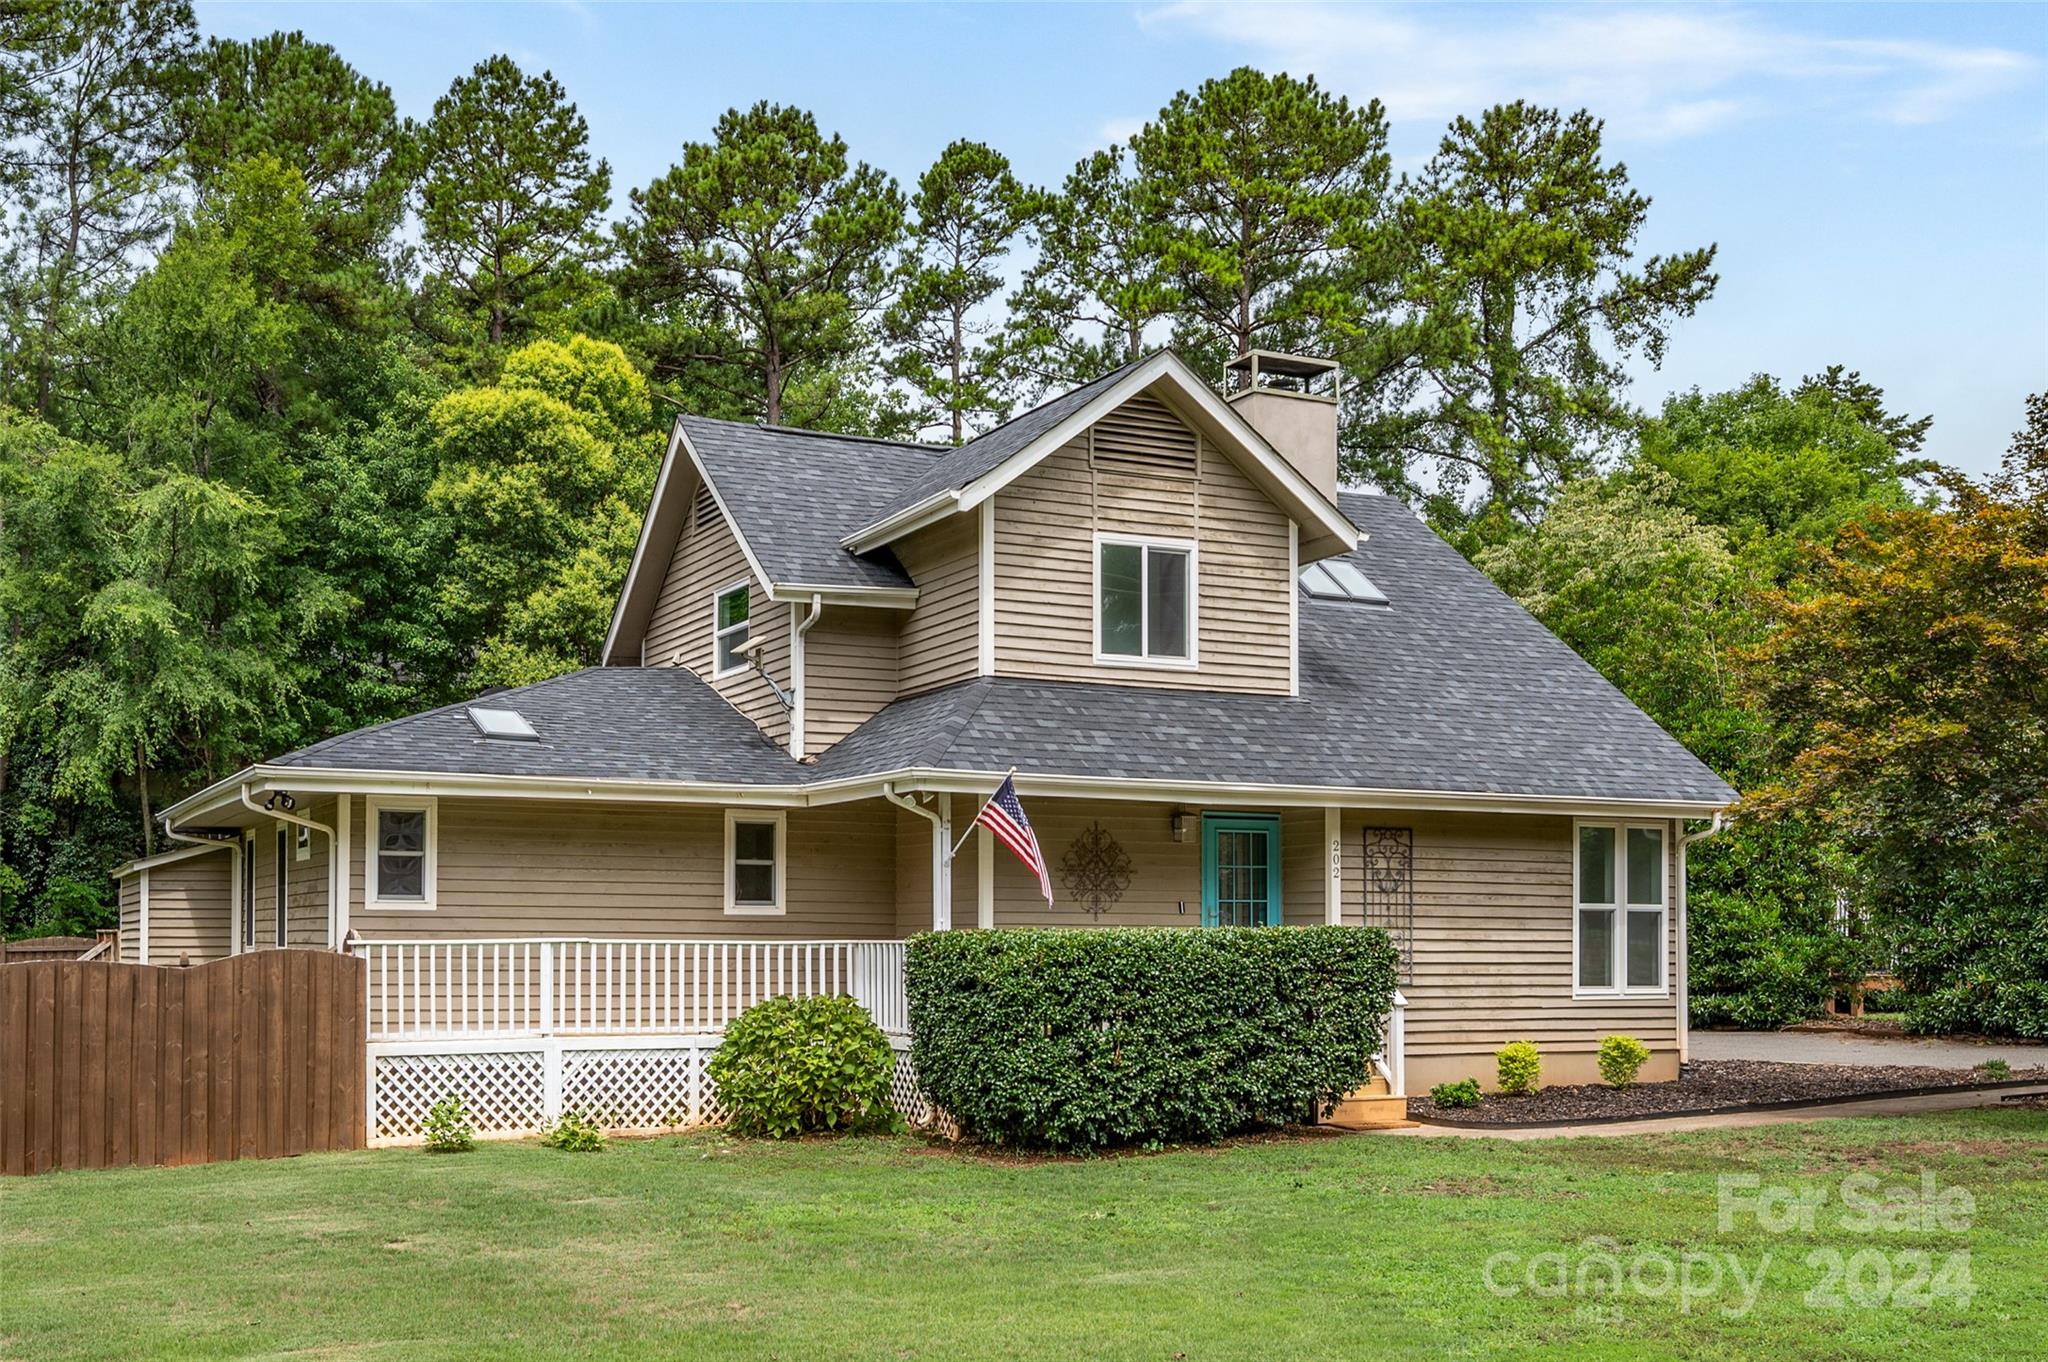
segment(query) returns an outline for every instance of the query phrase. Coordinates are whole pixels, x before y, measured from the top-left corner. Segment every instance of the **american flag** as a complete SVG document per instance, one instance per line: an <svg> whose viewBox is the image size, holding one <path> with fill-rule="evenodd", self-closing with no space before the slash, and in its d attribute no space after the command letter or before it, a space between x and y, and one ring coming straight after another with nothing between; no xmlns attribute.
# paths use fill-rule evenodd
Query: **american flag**
<svg viewBox="0 0 2048 1362"><path fill-rule="evenodd" d="M985 827L1017 856L1036 875L1041 892L1050 908L1054 903L1046 865L1036 837L1015 789L1013 776L1006 775L1000 786L982 808L975 821Z"/></svg>

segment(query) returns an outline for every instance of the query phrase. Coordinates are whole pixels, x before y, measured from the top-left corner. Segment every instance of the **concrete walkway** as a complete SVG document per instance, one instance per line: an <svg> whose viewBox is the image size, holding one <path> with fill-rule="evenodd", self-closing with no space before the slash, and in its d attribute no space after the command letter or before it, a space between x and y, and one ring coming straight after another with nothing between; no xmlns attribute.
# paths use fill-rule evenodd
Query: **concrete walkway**
<svg viewBox="0 0 2048 1362"><path fill-rule="evenodd" d="M1609 1137L1751 1127L1851 1117L1894 1116L2010 1105L2001 1099L2019 1092L2048 1097L2048 1083L2037 1087L1933 1094L1914 1097L1880 1097L1796 1109L1689 1116L1587 1125L1501 1128L1496 1130L1419 1124L1362 1133L1420 1137L1488 1138L1515 1141L1577 1137Z"/></svg>
<svg viewBox="0 0 2048 1362"><path fill-rule="evenodd" d="M1968 1069L1994 1058L2002 1058L2016 1070L2048 1064L2048 1045L1987 1043L1913 1037L1885 1037L1821 1031L1748 1032L1692 1030L1689 1040L1689 1057L1695 1060L1742 1060L1849 1065L1895 1065Z"/></svg>

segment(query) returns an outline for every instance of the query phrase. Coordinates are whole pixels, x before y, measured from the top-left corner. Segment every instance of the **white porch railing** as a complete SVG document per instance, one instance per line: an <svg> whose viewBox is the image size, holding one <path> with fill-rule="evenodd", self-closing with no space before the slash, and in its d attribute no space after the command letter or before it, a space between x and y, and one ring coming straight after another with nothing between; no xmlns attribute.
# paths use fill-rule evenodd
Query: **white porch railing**
<svg viewBox="0 0 2048 1362"><path fill-rule="evenodd" d="M366 1025L370 1042L579 1035L674 1035L715 1033L748 1007L770 996L847 996L863 1004L886 1033L908 1033L903 976L906 942L884 940L768 941L557 938L498 939L357 941L353 950L366 961Z"/></svg>
<svg viewBox="0 0 2048 1362"><path fill-rule="evenodd" d="M1405 1097L1405 1012L1407 1001L1401 991L1395 990L1385 1026L1382 1052L1373 1056L1373 1065L1386 1081L1390 1096Z"/></svg>

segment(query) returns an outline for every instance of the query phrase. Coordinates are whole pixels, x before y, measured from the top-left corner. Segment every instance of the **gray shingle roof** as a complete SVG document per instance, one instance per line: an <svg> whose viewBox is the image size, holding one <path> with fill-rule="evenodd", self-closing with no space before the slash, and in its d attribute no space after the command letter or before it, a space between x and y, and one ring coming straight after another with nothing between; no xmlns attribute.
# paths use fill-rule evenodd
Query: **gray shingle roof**
<svg viewBox="0 0 2048 1362"><path fill-rule="evenodd" d="M1397 502L1383 496L1343 495L1341 509L1373 537L1351 557L1392 599L1392 609L1301 599L1300 698L987 678L898 702L824 755L816 771L823 778L904 767L994 771L1016 764L1022 771L1098 777L1573 797L1607 801L1668 800L1732 802L1735 792Z"/></svg>
<svg viewBox="0 0 2048 1362"><path fill-rule="evenodd" d="M886 551L859 556L846 552L839 541L870 522L908 486L927 473L947 450L943 448L683 416L678 422L748 544L773 582L811 585L905 587L911 583L894 556Z"/></svg>
<svg viewBox="0 0 2048 1362"><path fill-rule="evenodd" d="M706 684L684 669L617 667L588 669L333 737L278 758L269 764L291 767L760 785L800 782L806 770ZM482 739L463 710L470 703L516 710L527 718L539 735L539 742Z"/></svg>
<svg viewBox="0 0 2048 1362"><path fill-rule="evenodd" d="M1082 408L1144 360L1140 359L1126 364L1090 382L1050 400L947 452L926 467L923 475L901 488L872 514L852 528L857 529L917 505L939 493L961 488L995 469Z"/></svg>
<svg viewBox="0 0 2048 1362"><path fill-rule="evenodd" d="M985 677L895 702L811 766L795 763L702 682L680 669L609 668L582 672L490 697L489 704L521 710L541 733L542 743L483 742L458 706L337 737L279 760L293 766L789 785L916 767L1144 779L1568 797L1597 801L1733 802L1736 793L1392 498L1346 494L1340 507L1372 537L1352 558L1391 599L1391 609L1301 598L1300 698Z"/></svg>

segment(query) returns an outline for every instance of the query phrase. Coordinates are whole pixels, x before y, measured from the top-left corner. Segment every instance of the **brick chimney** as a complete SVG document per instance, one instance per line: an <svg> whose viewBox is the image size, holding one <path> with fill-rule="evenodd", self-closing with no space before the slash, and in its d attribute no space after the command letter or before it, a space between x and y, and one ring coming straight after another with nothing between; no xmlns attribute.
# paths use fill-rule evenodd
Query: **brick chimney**
<svg viewBox="0 0 2048 1362"><path fill-rule="evenodd" d="M1343 374L1335 361L1253 349L1225 365L1225 398L1256 431L1324 496L1335 502L1338 485L1338 416Z"/></svg>

